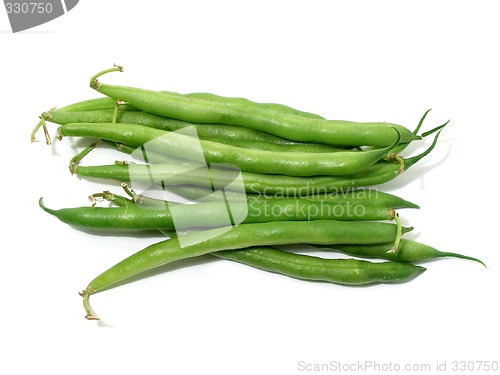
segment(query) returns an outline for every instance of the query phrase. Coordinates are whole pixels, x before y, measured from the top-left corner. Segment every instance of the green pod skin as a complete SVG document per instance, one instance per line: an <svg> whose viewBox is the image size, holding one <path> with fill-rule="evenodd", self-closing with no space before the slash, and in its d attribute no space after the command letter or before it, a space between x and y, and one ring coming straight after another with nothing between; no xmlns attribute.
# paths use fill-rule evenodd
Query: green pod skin
<svg viewBox="0 0 500 375"><path fill-rule="evenodd" d="M293 198L314 201L326 202L350 206L379 207L398 209L407 208L419 208L419 206L400 197L374 189L360 189L355 191L326 194L321 194L292 197L287 197L276 195L242 194L242 193L226 191L225 199L229 201L248 201L246 202L280 200ZM220 201L220 197L212 195L213 191L211 189L190 185L179 185L175 186L168 186L165 190L176 195L188 200L201 202ZM135 197L140 201L138 203L148 205L164 205L164 201L139 195Z"/></svg>
<svg viewBox="0 0 500 375"><path fill-rule="evenodd" d="M312 113L299 110L282 104L274 103L262 103L249 100L249 99L237 97L225 97L210 93L199 92L197 93L191 93L182 95L185 97L199 99L212 102L218 105L220 105L237 108L248 108L259 109L281 113L287 114L291 114L309 118L325 119L322 116ZM173 95L181 95L173 92L161 91Z"/></svg>
<svg viewBox="0 0 500 375"><path fill-rule="evenodd" d="M314 143L305 143L295 142L269 134L250 129L220 124L200 124L189 122L158 116L141 111L136 111L124 110L120 105L120 109L117 113L117 122L136 124L167 131L176 131L191 126L195 126L198 137L205 139L215 138L219 140L235 141L239 140L262 142L284 145L317 145ZM61 125L72 123L111 123L113 120L114 111L109 109L103 110L73 111L65 111L60 109L49 111L45 113L45 120ZM325 145L320 145L323 149L328 148L332 150L337 150L341 148Z"/></svg>
<svg viewBox="0 0 500 375"><path fill-rule="evenodd" d="M235 147L251 149L256 149L281 153L279 152L316 153L322 153L343 152L347 151L352 152L362 152L356 149L348 150L344 148L321 144L306 143L300 144L301 143L293 144L276 144L268 142L239 139L234 139L228 140L224 138L204 138L205 140L230 145Z"/></svg>
<svg viewBox="0 0 500 375"><path fill-rule="evenodd" d="M413 240L405 239L401 239L397 251L393 253L386 253L393 245L393 243L378 244L372 245L345 245L325 246L334 250L339 251L348 255L370 258L374 258L385 259L399 262L410 263L418 263L440 258L448 257L452 257L475 261L480 263L485 266L483 262L476 258L456 253L440 251L430 246ZM320 245L319 247L323 249L326 248Z"/></svg>
<svg viewBox="0 0 500 375"><path fill-rule="evenodd" d="M313 201L318 201L355 206L357 205L366 206L392 208L396 209L411 208L419 209L419 206L400 197L373 189L361 189L358 191L344 192L325 194L320 194L300 196L288 196L253 194L244 194L236 192L225 191L226 195L225 198L229 201L248 201L277 200L289 198L305 199ZM176 195L188 200L202 202L206 202L220 200L212 195L213 191L207 188L191 185L173 185L165 188L165 190ZM156 199L140 196L141 200L151 200L156 201Z"/></svg>
<svg viewBox="0 0 500 375"><path fill-rule="evenodd" d="M138 206L133 202L122 197L116 197L121 199L120 203L115 201L121 207L82 207L64 208L56 210L46 207L41 198L38 203L42 209L65 223L75 227L102 231L117 230L137 231L146 230L169 230L199 227L216 227L230 225L228 211L232 217L241 220L241 224L280 221L338 220L349 221L394 220L395 210L382 207L357 207L325 202L313 202L305 200L287 199L268 201L240 202L232 202L228 206L223 202L209 202L197 204L183 204L171 202L159 201L154 207ZM175 222L173 219L171 209L175 209Z"/></svg>
<svg viewBox="0 0 500 375"><path fill-rule="evenodd" d="M183 241L191 245L181 247L178 237L153 244L128 257L101 274L91 281L83 294L87 296L102 290L122 281L146 271L174 261L204 255L216 251L240 249L255 246L287 245L304 243L315 244L369 244L390 242L395 240L397 235L396 225L387 223L355 221L351 222L328 220L316 221L287 221L251 224L243 224L230 228L218 228L200 232L191 232L182 237Z"/></svg>
<svg viewBox="0 0 500 375"><path fill-rule="evenodd" d="M89 111L110 110L114 109L116 105L116 100L112 98L108 97L103 97L99 98L91 99L75 103L59 108L56 110L54 109L45 113L62 112L74 112ZM127 104L123 104L119 107L123 110L133 111L137 111L137 109Z"/></svg>
<svg viewBox="0 0 500 375"><path fill-rule="evenodd" d="M120 230L129 231L154 230L162 229L173 230L174 226L170 212L166 209L160 210L156 210L142 209L138 207L130 200L125 206L115 207L80 207L64 208L56 210L46 207L41 197L39 203L40 207L46 212L56 217L63 222L80 229L90 229L100 231Z"/></svg>
<svg viewBox="0 0 500 375"><path fill-rule="evenodd" d="M252 146L247 148L261 149L269 151L278 152L286 151L287 152L293 152L296 150L300 150L303 152L311 152L326 151L322 149L322 145L278 145L265 142L252 142L247 145ZM172 156L152 151L148 147L147 155L146 153L147 162L152 163L161 163L176 164L186 166L191 166L194 168L202 167L202 164L184 159L178 159ZM101 140L106 144L119 151L132 155L136 158L140 157L140 161L146 161L143 152L138 153L138 148L120 143L105 140ZM242 141L237 141L238 147L243 146ZM229 140L227 144L235 145ZM338 149L337 151L346 151ZM216 143L219 140L215 140Z"/></svg>
<svg viewBox="0 0 500 375"><path fill-rule="evenodd" d="M246 249L214 252L210 254L223 259L234 261L263 270L305 280L329 282L344 285L361 285L377 283L397 283L407 281L414 278L424 272L425 268L415 265L396 262L373 262L351 259L328 259L307 255L296 254L268 247L254 247Z"/></svg>
<svg viewBox="0 0 500 375"><path fill-rule="evenodd" d="M420 208L417 204L413 203L398 196L375 189L358 189L358 190L346 192L342 193L343 192L332 194L317 194L304 197L304 199L326 201L334 203L345 204L368 206L372 205L374 206L398 209L405 208L413 208L417 209Z"/></svg>
<svg viewBox="0 0 500 375"><path fill-rule="evenodd" d="M291 176L314 176L318 175L333 176L341 176L359 173L374 164L400 142L399 134L392 144L383 148L367 151L345 151L316 154L292 152L278 152L240 148L203 140L199 141L202 150L207 163L223 163L235 165L244 171L268 174L281 174ZM151 141L149 148L153 151L166 153L174 156L182 155L184 159L199 161L198 147L190 137L176 133L163 131L133 124L117 123L73 123L60 126L57 133L61 136L92 137L126 144L132 146L139 147Z"/></svg>
<svg viewBox="0 0 500 375"><path fill-rule="evenodd" d="M104 84L93 80L90 86L104 95L127 102L133 106L151 114L197 123L219 123L229 125L235 125L260 131L298 142L304 142L323 143L342 146L374 146L383 147L393 144L397 138L393 128L397 129L401 136L401 143L407 143L420 138L404 127L400 125L381 122L369 122L363 123L339 120L331 120L308 118L291 114L278 113L262 109L246 108L236 108L217 104L201 99L181 97L165 93L137 88Z"/></svg>

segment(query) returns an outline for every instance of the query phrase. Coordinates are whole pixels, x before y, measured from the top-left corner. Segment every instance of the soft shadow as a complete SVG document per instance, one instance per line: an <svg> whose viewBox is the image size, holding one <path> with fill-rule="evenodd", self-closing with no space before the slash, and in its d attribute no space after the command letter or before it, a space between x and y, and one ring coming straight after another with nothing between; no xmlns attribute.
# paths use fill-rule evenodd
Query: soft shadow
<svg viewBox="0 0 500 375"><path fill-rule="evenodd" d="M434 169L444 163L450 156L453 145L457 138L452 139L443 140L439 143L449 145L448 149L446 153L440 160L436 160L434 163L430 164L421 165L420 163L424 162L431 159L427 159L432 152L420 161L397 177L391 181L378 186L382 190L386 189L395 190L400 189L414 181L419 180L421 181L421 189L425 189L425 174L430 171ZM423 144L422 149L427 148Z"/></svg>

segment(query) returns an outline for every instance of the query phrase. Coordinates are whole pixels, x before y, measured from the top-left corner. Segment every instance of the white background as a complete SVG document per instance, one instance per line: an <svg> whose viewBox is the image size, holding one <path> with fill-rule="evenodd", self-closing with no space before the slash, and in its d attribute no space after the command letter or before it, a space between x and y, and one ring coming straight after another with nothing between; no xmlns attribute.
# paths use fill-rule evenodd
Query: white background
<svg viewBox="0 0 500 375"><path fill-rule="evenodd" d="M500 26L495 1L249 1L109 1L85 0L62 18L18 34L11 34L6 13L0 9L0 75L2 140L0 298L0 335L1 349L0 373L103 374L184 374L207 373L232 374L302 374L300 364L371 361L381 364L430 364L434 373L437 361L446 363L450 374L453 360L499 361L499 290L498 195L497 191L500 83L498 45ZM389 121L413 128L425 110L432 108L424 127L429 129L451 119L434 153L384 189L420 204L421 210L399 212L405 223L416 226L412 237L446 251L456 251L481 258L490 268L468 261L448 259L427 263L428 272L406 284L360 288L303 282L207 257L166 267L154 275L93 296L90 301L105 323L86 322L78 293L101 271L161 237L102 235L78 231L45 214L36 203L41 195L51 207L87 205L86 196L109 186L81 180L69 174L66 164L80 146L68 139L49 147L42 142L31 144L28 137L41 111L98 96L87 85L90 76L114 63L125 65L125 73L108 75L103 82L182 92L203 91L264 101L284 103L331 118L365 121Z"/></svg>

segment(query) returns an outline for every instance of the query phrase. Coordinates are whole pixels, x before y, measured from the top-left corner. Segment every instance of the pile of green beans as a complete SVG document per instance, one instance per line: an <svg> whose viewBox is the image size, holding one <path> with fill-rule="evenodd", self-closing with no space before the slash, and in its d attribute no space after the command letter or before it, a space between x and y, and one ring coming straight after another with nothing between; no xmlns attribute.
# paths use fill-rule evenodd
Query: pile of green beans
<svg viewBox="0 0 500 375"><path fill-rule="evenodd" d="M128 235L141 231L165 234L165 240L151 244L111 267L93 279L81 293L87 320L99 319L91 310L88 297L164 264L207 254L298 279L323 281L344 285L357 285L407 282L426 271L419 263L445 257L455 257L483 263L476 258L456 253L440 251L428 245L403 237L414 228L402 226L396 209L417 209L418 205L400 197L378 190L377 186L396 178L429 154L434 148L445 124L418 134L429 111L425 112L413 132L403 125L381 122L358 122L326 119L319 115L274 103L259 103L243 98L225 97L209 93L180 93L104 84L97 79L106 73L123 71L123 67L115 66L91 77L90 86L105 96L75 103L43 112L31 136L33 142L39 128L44 130L47 145L51 143L47 122L58 124L57 139L75 137L88 139L89 145L70 159L70 172L80 177L100 180L114 187L118 182L124 190L123 196L107 190L90 195L91 206L54 209L46 206L41 197L38 203L43 210L63 222L76 228L94 232L113 231ZM126 158L101 165L81 165L84 157L97 146L110 148ZM418 155L404 158L401 154L411 142L418 142L430 135L434 137L430 145ZM289 244L330 254L336 252L344 254L342 258L319 257L292 251ZM137 192L133 185L138 183L143 191Z"/></svg>

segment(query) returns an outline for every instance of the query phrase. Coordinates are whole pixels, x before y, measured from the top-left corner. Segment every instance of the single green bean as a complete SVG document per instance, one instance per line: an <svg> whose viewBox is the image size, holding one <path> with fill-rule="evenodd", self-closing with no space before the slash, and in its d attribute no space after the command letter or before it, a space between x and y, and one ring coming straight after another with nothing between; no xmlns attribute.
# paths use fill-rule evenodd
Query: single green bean
<svg viewBox="0 0 500 375"><path fill-rule="evenodd" d="M376 283L394 283L406 281L415 277L424 272L425 268L409 264L394 262L371 262L353 259L328 259L307 255L297 254L268 247L254 247L246 249L219 251L210 254L224 259L234 261L260 269L300 279L318 281L325 281L345 285L360 285Z"/></svg>
<svg viewBox="0 0 500 375"><path fill-rule="evenodd" d="M354 191L331 193L324 193L312 195L296 196L265 195L259 194L245 194L237 192L225 191L225 199L232 201L249 201L247 202L267 200L270 201L275 200L295 198L326 202L352 206L367 206L391 208L397 209L406 208L420 208L417 204L413 203L402 198L376 189L359 189ZM220 201L220 195L215 193L210 189L192 185L173 185L169 186L165 186L163 190L168 193L171 193L188 200L201 202ZM163 200L152 198L138 194L133 196L137 203L149 205L164 205Z"/></svg>
<svg viewBox="0 0 500 375"><path fill-rule="evenodd" d="M106 140L103 140L104 143L119 151L133 156L137 160L142 162L155 163L176 164L186 166L192 166L192 168L199 168L203 167L203 164L190 160L176 158L176 157L150 150L148 146L147 152L145 147L138 148L120 143ZM268 144L269 145L279 148L287 148L291 145L278 145L266 143L262 148L269 150ZM300 148L304 147L309 150L302 150L305 152L316 152L313 150L317 147L314 145L310 148L306 145L294 146L292 148L296 147ZM261 146L253 144L255 149ZM275 149L274 152L281 152L282 150ZM287 152L293 152L289 148ZM322 146L321 144L316 146Z"/></svg>
<svg viewBox="0 0 500 375"><path fill-rule="evenodd" d="M415 263L427 261L433 259L447 257L452 257L475 261L480 263L485 266L483 262L476 258L456 253L440 251L430 246L413 240L405 239L401 239L398 249L395 253L390 253L386 252L394 245L390 243L371 245L348 245L342 244L331 246L325 246L317 245L320 249L330 248L333 250L342 252L349 255L370 258L377 258L409 263Z"/></svg>
<svg viewBox="0 0 500 375"><path fill-rule="evenodd" d="M77 227L103 231L114 230L168 230L198 227L216 227L230 225L233 220L235 224L258 223L276 221L340 220L347 221L394 220L395 212L393 208L362 206L354 206L318 201L312 201L297 199L287 199L246 202L208 202L196 204L190 204L162 201L163 205L149 206L139 206L124 198L117 196L126 204L121 207L74 207L55 210L45 206L42 199L38 200L40 207L46 212L56 217L64 223ZM116 199L114 195L107 200Z"/></svg>
<svg viewBox="0 0 500 375"><path fill-rule="evenodd" d="M348 146L378 146L383 147L394 144L397 137L393 129L397 129L401 138L401 143L407 143L420 138L401 125L382 122L363 123L339 120L329 120L310 118L289 114L278 113L262 109L246 108L237 108L221 105L201 99L181 97L165 93L137 88L104 84L98 81L95 77L103 74L99 74L91 78L91 87L105 95L117 99L121 99L146 112L166 117L198 123L218 123L241 126L264 132L295 141L302 142L324 143L333 145Z"/></svg>
<svg viewBox="0 0 500 375"><path fill-rule="evenodd" d="M208 141L200 140L198 145L192 142L192 138L184 135L172 132L167 132L134 124L118 123L114 124L102 123L74 123L60 126L57 133L61 136L92 137L105 139L138 147L148 144L146 149L196 161L200 160L199 149L200 145L207 163L224 163L234 165L244 171L271 174L282 174L292 176L309 176L320 175L337 176L354 174L365 170L376 162L398 144L400 140L399 134L395 139L393 143L386 147L374 150L359 152L347 151L316 154L292 152L275 152L262 150L244 149ZM396 134L395 129L391 130Z"/></svg>

